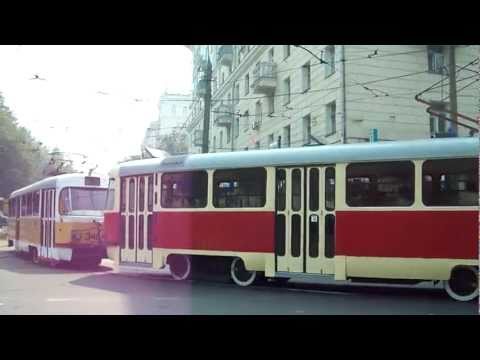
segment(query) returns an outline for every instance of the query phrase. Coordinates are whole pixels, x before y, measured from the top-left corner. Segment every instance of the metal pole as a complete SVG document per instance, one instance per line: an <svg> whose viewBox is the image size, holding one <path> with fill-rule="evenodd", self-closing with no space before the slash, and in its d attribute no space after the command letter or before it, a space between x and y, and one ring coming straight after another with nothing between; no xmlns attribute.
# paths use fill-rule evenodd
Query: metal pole
<svg viewBox="0 0 480 360"><path fill-rule="evenodd" d="M212 67L209 55L207 51L207 67L205 76L204 81L206 81L206 92L204 100L205 104L204 109L204 117L203 132L202 153L209 153L209 134L210 118L211 96Z"/></svg>
<svg viewBox="0 0 480 360"><path fill-rule="evenodd" d="M346 113L346 75L345 54L345 45L341 45L341 59L342 67L341 65L342 72L342 76L341 80L342 84L341 89L342 87L342 98L343 128L343 144L347 143L347 126L346 122L347 118Z"/></svg>
<svg viewBox="0 0 480 360"><path fill-rule="evenodd" d="M455 50L455 46L451 45L449 47L449 96L450 110L452 115L452 119L451 126L453 133L457 135L458 128L457 124L458 120L457 115L457 98L456 75L456 69Z"/></svg>

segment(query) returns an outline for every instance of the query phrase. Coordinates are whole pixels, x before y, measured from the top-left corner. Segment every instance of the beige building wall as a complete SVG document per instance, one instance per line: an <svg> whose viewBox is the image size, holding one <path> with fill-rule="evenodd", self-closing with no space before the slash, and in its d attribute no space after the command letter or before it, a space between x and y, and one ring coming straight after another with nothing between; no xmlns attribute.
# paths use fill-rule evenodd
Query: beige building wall
<svg viewBox="0 0 480 360"><path fill-rule="evenodd" d="M343 143L344 95L346 100L347 142L367 141L372 128L378 129L380 140L430 138L430 116L426 111L426 105L416 102L413 96L441 79L442 75L428 72L427 45L334 45L335 64L333 73L305 50L290 45L290 55L286 56L285 45L233 45L232 64L222 65L218 56L221 45L194 46L194 64L200 65L199 55L205 60L208 52L212 63L212 108L210 128L210 151L231 151L260 148L268 149L272 139L275 144L281 136L282 147L287 146L285 127L290 126L290 147L303 146L305 141L304 117L311 116L311 134L323 144ZM274 112L270 114L269 101L266 93L255 93L253 87L255 66L259 62L268 62L272 60L276 64L276 85L272 91ZM458 111L472 117L478 116L479 89L480 81L458 92ZM203 101L198 97L201 110L191 114L188 129L192 143L190 152L200 152L201 148L193 145L194 131L201 131L203 123ZM457 47L455 60L460 67L479 56L479 46ZM444 86L423 95L426 100L438 100L449 95L448 78L445 74ZM234 115L229 115L231 127L217 126L215 119L223 110L223 116L229 116L220 105L228 105ZM302 45L318 56L328 61L327 45ZM310 90L304 92L302 80L302 66L310 61ZM326 106L335 101L335 133L330 133L328 124L329 114ZM289 77L291 86L291 101L286 105L284 82ZM261 106L261 124L253 128L257 106ZM458 80L475 75L471 70L463 70L458 73ZM193 70L194 88L202 77L198 67ZM459 81L457 85L458 91L475 78ZM459 128L459 136L468 136L468 130ZM239 124L238 137L233 129L238 118ZM249 74L248 92L245 76ZM358 84L380 80L363 86ZM249 117L239 116L248 111ZM238 84L239 96L234 91ZM345 87L342 81L345 69ZM342 49L346 61L342 62ZM478 71L478 65L470 68Z"/></svg>

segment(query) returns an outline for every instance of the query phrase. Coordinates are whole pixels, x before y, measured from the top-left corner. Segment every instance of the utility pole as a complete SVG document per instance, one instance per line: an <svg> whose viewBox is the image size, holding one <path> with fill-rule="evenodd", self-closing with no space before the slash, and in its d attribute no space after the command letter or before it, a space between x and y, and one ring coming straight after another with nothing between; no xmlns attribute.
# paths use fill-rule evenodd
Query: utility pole
<svg viewBox="0 0 480 360"><path fill-rule="evenodd" d="M212 67L209 54L207 52L207 64L206 73L204 79L206 82L206 90L204 100L204 117L203 132L202 153L209 153L209 134L210 118L211 96L212 69Z"/></svg>
<svg viewBox="0 0 480 360"><path fill-rule="evenodd" d="M455 46L451 44L448 48L449 58L449 102L452 119L455 122L451 122L451 128L453 131L453 133L457 135L458 127L457 123L458 119L457 114L457 98L456 75L456 69L455 50Z"/></svg>

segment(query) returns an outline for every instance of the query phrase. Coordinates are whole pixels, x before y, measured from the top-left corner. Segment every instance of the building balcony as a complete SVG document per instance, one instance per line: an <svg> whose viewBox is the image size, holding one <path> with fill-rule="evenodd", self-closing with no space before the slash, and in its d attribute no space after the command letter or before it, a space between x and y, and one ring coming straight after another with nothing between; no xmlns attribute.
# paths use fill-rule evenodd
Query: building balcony
<svg viewBox="0 0 480 360"><path fill-rule="evenodd" d="M233 46L231 45L222 45L218 48L217 57L217 62L218 62L222 65L229 66L232 64L233 58Z"/></svg>
<svg viewBox="0 0 480 360"><path fill-rule="evenodd" d="M214 110L214 124L218 127L229 127L232 125L233 119L233 106L229 105L222 104Z"/></svg>
<svg viewBox="0 0 480 360"><path fill-rule="evenodd" d="M276 64L272 62L259 62L255 67L253 74L253 81L251 87L253 89L253 93L258 94L260 93L265 94L269 94L275 91L277 85L276 68Z"/></svg>

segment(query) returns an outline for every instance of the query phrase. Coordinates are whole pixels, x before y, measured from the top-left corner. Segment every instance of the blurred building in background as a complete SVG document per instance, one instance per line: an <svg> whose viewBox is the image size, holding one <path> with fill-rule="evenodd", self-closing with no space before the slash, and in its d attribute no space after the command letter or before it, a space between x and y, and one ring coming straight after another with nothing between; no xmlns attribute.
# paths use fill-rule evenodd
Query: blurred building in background
<svg viewBox="0 0 480 360"><path fill-rule="evenodd" d="M159 147L159 142L162 135L166 135L175 130L183 129L189 113L189 108L192 102L192 94L176 94L164 93L160 98L158 105L159 112L159 116L157 120L152 122L146 130L143 145L155 149Z"/></svg>

